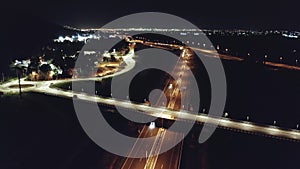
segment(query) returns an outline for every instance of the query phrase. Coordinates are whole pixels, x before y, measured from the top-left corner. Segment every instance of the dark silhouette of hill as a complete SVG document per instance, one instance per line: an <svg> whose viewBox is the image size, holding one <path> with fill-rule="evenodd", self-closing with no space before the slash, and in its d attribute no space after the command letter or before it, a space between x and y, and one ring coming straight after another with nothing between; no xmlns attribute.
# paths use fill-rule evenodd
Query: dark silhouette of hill
<svg viewBox="0 0 300 169"><path fill-rule="evenodd" d="M7 16L3 15L1 16L0 39L0 72L3 72L7 74L12 72L9 69L9 65L12 61L16 59L29 58L29 57L39 55L41 48L54 39L60 35L65 35L75 33L73 30L65 29L63 26L51 23L38 17L27 14L16 14Z"/></svg>

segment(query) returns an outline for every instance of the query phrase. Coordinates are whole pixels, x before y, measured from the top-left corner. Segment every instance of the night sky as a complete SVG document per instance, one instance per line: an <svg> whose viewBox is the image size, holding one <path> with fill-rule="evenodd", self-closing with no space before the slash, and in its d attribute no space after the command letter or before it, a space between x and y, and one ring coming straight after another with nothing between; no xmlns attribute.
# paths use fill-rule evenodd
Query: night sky
<svg viewBox="0 0 300 169"><path fill-rule="evenodd" d="M24 1L8 1L8 3L1 5L1 15L2 21L18 20L19 16L33 16L61 25L68 25L80 28L99 27L112 20L125 15L138 12L148 12L153 11L170 13L186 19L201 28L221 28L264 29L283 29L300 30L300 18L297 1L274 1L250 0L230 1L226 0L222 1L210 0L211 1L191 0L178 1L150 0L145 0L131 1L125 0L121 1L109 0L104 1L100 0L94 1L87 0L79 1L61 1L55 0L37 1L28 0Z"/></svg>

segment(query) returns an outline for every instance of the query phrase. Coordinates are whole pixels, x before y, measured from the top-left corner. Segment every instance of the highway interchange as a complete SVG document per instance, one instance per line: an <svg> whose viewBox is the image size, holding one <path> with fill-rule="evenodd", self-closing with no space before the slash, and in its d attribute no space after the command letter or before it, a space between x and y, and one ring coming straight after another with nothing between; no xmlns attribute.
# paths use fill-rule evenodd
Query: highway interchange
<svg viewBox="0 0 300 169"><path fill-rule="evenodd" d="M295 141L300 141L300 134L299 130L291 129L284 129L274 126L257 124L247 121L239 121L222 117L213 117L206 114L193 114L179 108L175 108L177 103L176 99L181 95L188 98L188 95L184 92L173 92L175 99L168 102L166 107L154 106L150 106L142 104L133 103L127 100L119 100L112 98L105 98L94 95L89 95L85 93L81 93L77 92L64 90L52 87L53 84L68 82L90 80L99 81L104 78L116 76L127 72L134 68L135 64L134 58L134 52L130 51L123 59L126 64L125 68L113 74L102 77L98 77L77 79L68 79L45 81L26 81L25 78L21 79L21 85L30 84L34 86L21 89L24 92L34 92L61 97L72 98L76 95L76 98L81 100L95 102L102 104L116 106L129 109L138 110L137 113L143 113L161 119L187 121L187 123L195 121L197 123L201 124L206 123L218 125L221 128L249 133L258 133L267 136L277 138L283 138ZM154 143L146 148L141 145L137 142L130 153L137 153L137 151L142 151L147 153L148 158L137 159L131 158L127 158L122 166L123 169L130 168L178 168L180 164L180 156L182 148L182 142L169 151L159 155L153 155L160 150L162 142L169 141L173 139L164 137L167 129L161 128L149 129L149 126L145 126L140 134L140 137L147 137L151 135L156 135L157 138ZM182 53L185 53L187 49L183 46L172 44L166 44L154 42L146 42L138 40L128 40L132 43L142 43L143 45L160 48L176 48L182 50ZM223 55L218 54L214 51L198 48L190 48L193 50L197 50L209 57L218 57L222 59L235 60L241 61L241 58ZM18 80L13 80L0 85L0 91L7 93L15 93L19 91L18 88L11 88L11 86L18 85ZM264 64L290 69L300 70L299 67L270 62ZM172 136L184 138L183 134L174 132ZM168 162L169 159L174 162Z"/></svg>

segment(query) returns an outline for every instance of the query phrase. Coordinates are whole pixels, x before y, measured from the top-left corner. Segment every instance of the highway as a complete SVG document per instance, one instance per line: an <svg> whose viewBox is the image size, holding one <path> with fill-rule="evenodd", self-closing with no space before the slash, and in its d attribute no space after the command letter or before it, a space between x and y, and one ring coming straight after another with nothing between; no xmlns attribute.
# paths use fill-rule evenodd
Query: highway
<svg viewBox="0 0 300 169"><path fill-rule="evenodd" d="M300 131L291 129L282 129L275 126L268 126L254 123L246 121L237 121L227 118L219 118L207 116L207 114L197 114L199 115L192 114L186 111L175 111L167 109L163 107L152 107L142 104L138 104L123 100L118 100L111 98L103 98L96 96L92 96L82 93L75 93L71 91L65 91L53 88L42 89L37 87L36 89L26 90L29 91L43 93L49 95L68 98L73 98L75 94L78 99L91 102L96 102L102 104L108 105L117 106L130 109L137 110L136 113L143 113L155 117L170 120L180 120L189 122L194 120L199 123L204 123L217 124L219 127L227 129L234 129L247 132L253 132L276 137L281 137L300 141Z"/></svg>
<svg viewBox="0 0 300 169"><path fill-rule="evenodd" d="M142 142L138 140L137 141L134 145L131 151L130 150L130 155L139 153L140 154L145 154L146 156L146 158L127 158L122 166L122 169L137 168L144 168L146 165L146 163L149 163L149 158L153 152L152 150L158 148L157 143L162 142L164 138L164 131L160 128L151 128L147 126L144 126L139 136L139 138L151 137L156 135L155 141L153 143L146 145L142 144Z"/></svg>
<svg viewBox="0 0 300 169"><path fill-rule="evenodd" d="M191 46L186 47L192 50L201 52L205 57L218 58L222 59L227 60L244 61L245 59L241 57L236 56L232 56L218 53L216 50L205 49L197 47ZM147 46L152 47L169 50L172 49L177 49L181 50L185 47L180 45L174 44L168 44L164 43L147 41L139 40L135 39L131 40L127 38L126 40L129 42L134 43L140 43ZM295 70L299 71L300 69L300 67L298 66L290 65L282 63L278 63L269 61L265 61L264 64L268 66L270 66L287 69Z"/></svg>
<svg viewBox="0 0 300 169"><path fill-rule="evenodd" d="M167 130L163 128L153 129L145 125L140 133L139 138L148 137L155 135L155 141L150 145L141 145L141 141L137 140L130 153L146 153L146 158L126 158L126 159L121 169L137 169L141 168L148 169L154 169L158 168L161 169L166 168L171 169L180 168L180 163L182 151L184 133L169 131L168 133L168 137L165 137ZM154 101L157 103L151 103L155 106L162 105L163 99L164 98L163 93L170 93L166 96L169 98L166 107L170 110L181 110L181 101L182 97L187 97L186 90L179 92L183 82L187 80L186 76L184 76L185 72L185 68L183 67L187 52L186 53L186 49L183 49L181 55L173 69L172 74L178 80L175 82L170 79L168 79L163 92L157 100ZM161 148L163 144L176 145L176 146L166 152L161 154ZM175 140L179 140L183 140L176 144ZM131 154L128 156L132 156Z"/></svg>
<svg viewBox="0 0 300 169"><path fill-rule="evenodd" d="M169 169L178 168L178 167L180 163L180 157L182 150L183 142L181 142L173 148L170 150L157 156L156 156L152 154L158 153L160 148L161 148L161 143L168 144L174 144L174 137L180 137L183 139L182 135L175 132L169 132L171 133L167 136L172 136L170 137L165 137L165 130L167 129L159 128L151 128L147 126L145 127L144 127L139 136L141 138L146 137L150 137L156 135L156 139L153 143L149 145L144 145L140 143L142 142L137 141L134 146L130 153L145 153L146 157L147 158L126 158L126 159L121 168L124 169L140 169L142 168L147 169L151 168L158 169ZM114 168L114 166L111 167Z"/></svg>

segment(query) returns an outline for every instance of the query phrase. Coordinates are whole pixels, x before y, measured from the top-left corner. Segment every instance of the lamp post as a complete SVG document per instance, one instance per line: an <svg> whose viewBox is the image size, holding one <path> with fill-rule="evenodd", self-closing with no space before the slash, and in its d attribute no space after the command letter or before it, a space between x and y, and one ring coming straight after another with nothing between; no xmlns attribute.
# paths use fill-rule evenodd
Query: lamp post
<svg viewBox="0 0 300 169"><path fill-rule="evenodd" d="M20 98L22 98L22 95L21 84L20 80L21 76L20 78L21 74L20 76L21 69L17 67L16 70L16 72L18 80L19 94Z"/></svg>
<svg viewBox="0 0 300 169"><path fill-rule="evenodd" d="M2 71L2 82L4 82L5 78L4 77L4 73Z"/></svg>

